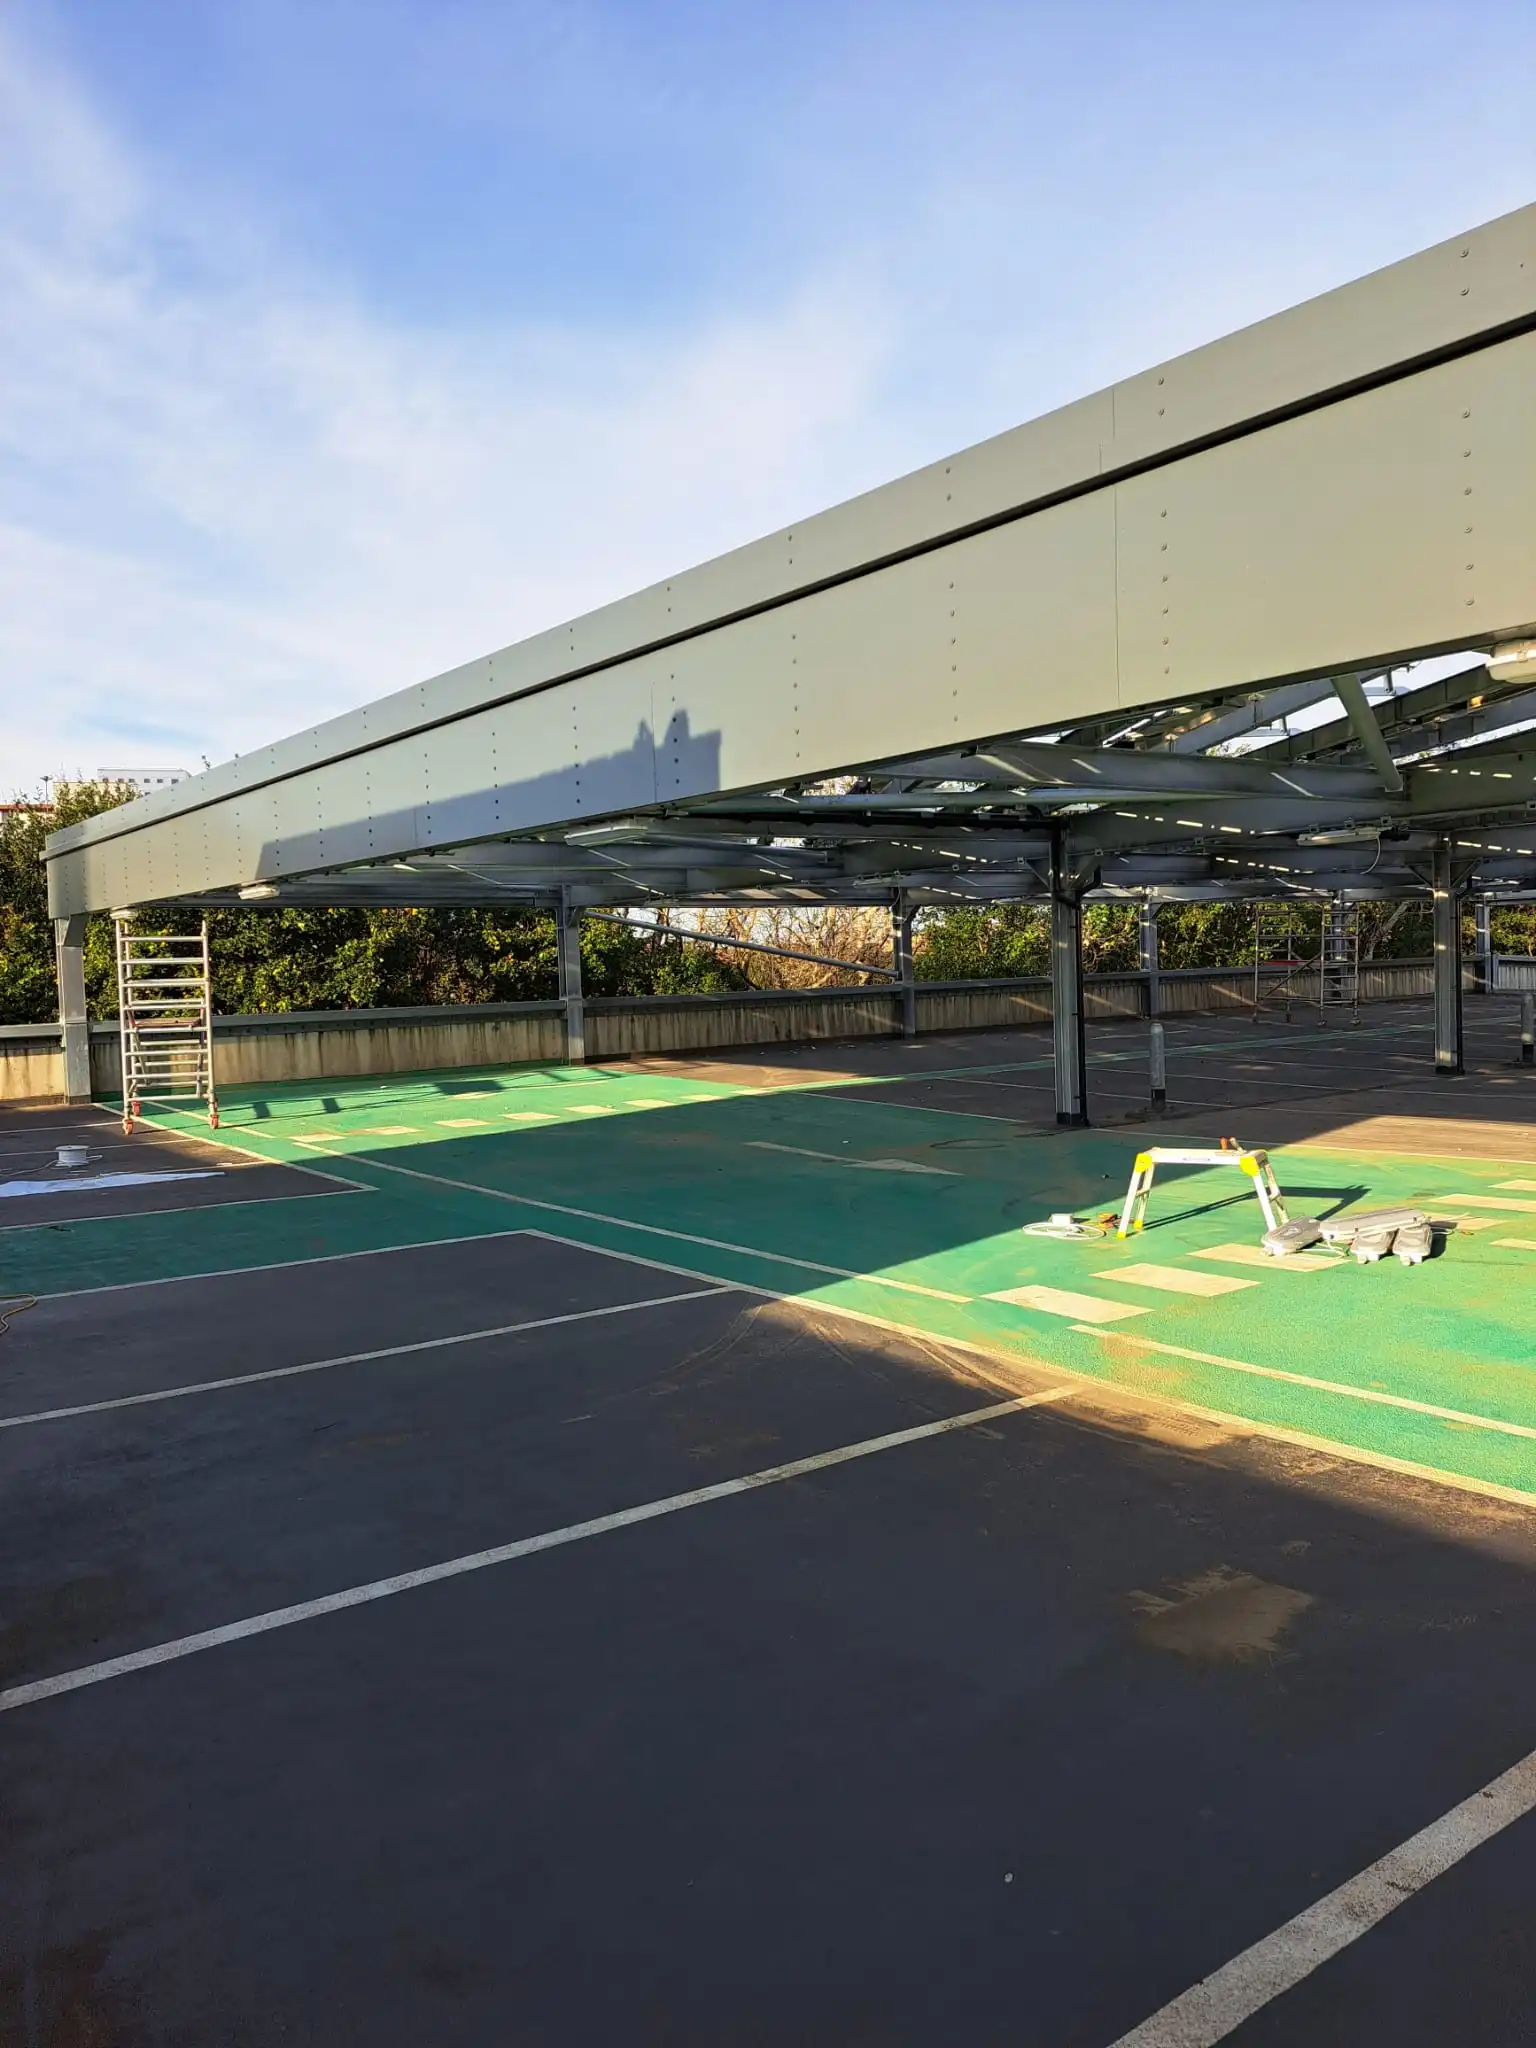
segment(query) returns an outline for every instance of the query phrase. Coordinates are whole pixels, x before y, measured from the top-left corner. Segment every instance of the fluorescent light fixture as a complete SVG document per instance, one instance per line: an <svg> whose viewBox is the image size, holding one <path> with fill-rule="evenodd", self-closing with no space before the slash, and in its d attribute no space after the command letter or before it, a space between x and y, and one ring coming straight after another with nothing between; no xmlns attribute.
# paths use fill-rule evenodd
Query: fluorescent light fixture
<svg viewBox="0 0 1536 2048"><path fill-rule="evenodd" d="M1495 646L1489 659L1488 672L1491 680L1502 682L1536 679L1536 639L1502 643Z"/></svg>
<svg viewBox="0 0 1536 2048"><path fill-rule="evenodd" d="M237 892L239 899L243 902L255 902L271 900L277 898L280 892L277 886L271 883L257 883L241 887Z"/></svg>

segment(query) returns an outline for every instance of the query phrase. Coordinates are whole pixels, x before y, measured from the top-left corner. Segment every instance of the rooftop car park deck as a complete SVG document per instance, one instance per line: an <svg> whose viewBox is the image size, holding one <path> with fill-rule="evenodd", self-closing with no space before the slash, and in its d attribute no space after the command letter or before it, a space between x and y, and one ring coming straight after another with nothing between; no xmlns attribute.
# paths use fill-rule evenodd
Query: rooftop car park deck
<svg viewBox="0 0 1536 2048"><path fill-rule="evenodd" d="M1102 1125L1059 1132L1038 1032L588 1069L469 1071L232 1094L216 1139L188 1116L124 1138L107 1110L10 1112L0 1142L12 1179L61 1141L90 1145L88 1176L178 1175L17 1200L0 1251L8 1298L0 1452L7 1586L0 1720L9 1813L0 2012L17 2041L1014 2041L1079 2044L1199 2039L1150 2017L1516 1763L1535 1743L1527 1679L1536 1579L1536 1080L1516 1062L1507 1005L1470 1006L1471 1073L1449 1086L1424 1072L1425 1009L1371 1012L1358 1030L1192 1018L1170 1025L1168 1138L1237 1134L1269 1147L1294 1213L1413 1199L1462 1222L1426 1266L1256 1266L1257 1204L1218 1173L1168 1174L1135 1242L1050 1243L1021 1232L1050 1207L1116 1208L1148 1119L1140 1028L1096 1027L1089 1048ZM1525 1999L1536 1848L1522 1819L1238 2028L1237 2042L1504 2041Z"/></svg>
<svg viewBox="0 0 1536 2048"><path fill-rule="evenodd" d="M0 2042L66 2048L298 2043L1039 2048L1496 2048L1529 2040L1536 1965L1536 1082L1493 968L1499 908L1536 897L1536 207L1530 206L624 599L51 835L45 853L59 969L58 1049L16 1049L72 1106L0 1112L11 1190L0 1213ZM244 1049L299 1078L219 1087L206 911L265 907L534 908L553 915L560 1001L528 1006L565 1059L321 1080L327 1066L389 1064L421 1016ZM890 964L862 964L899 1039L594 1063L582 982L582 920L832 905L890 914ZM1296 1017L1166 1015L1168 1106L1150 1112L1145 1023L1087 1021L1084 904L1135 904L1139 971L1123 993L1157 1014L1161 904L1256 904L1253 1003L1296 981ZM1441 1225L1426 1261L1263 1260L1255 1198L1225 1166L1160 1171L1143 1233L1047 1239L1029 1225L1116 1211L1143 1145L1264 1147L1295 1214L1415 1205ZM1049 939L1051 1031L919 1037L913 920L995 902L1039 905ZM1382 1004L1361 988L1362 906L1428 909L1433 1002ZM118 912L120 1071L149 1128L92 1097L86 920ZM101 1156L24 1194L62 1140Z"/></svg>

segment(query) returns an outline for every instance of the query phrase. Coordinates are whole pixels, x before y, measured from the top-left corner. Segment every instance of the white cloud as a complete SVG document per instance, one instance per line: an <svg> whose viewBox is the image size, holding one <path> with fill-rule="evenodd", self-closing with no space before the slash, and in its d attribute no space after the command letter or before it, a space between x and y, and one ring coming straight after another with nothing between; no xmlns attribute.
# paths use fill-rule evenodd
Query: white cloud
<svg viewBox="0 0 1536 2048"><path fill-rule="evenodd" d="M515 638L773 526L840 491L876 479L900 451L865 443L869 396L886 354L876 307L835 280L811 280L780 308L683 332L630 334L484 328L466 333L397 330L264 244L257 224L204 213L186 194L157 189L62 79L0 41L0 392L0 447L7 479L0 504L0 782L15 786L109 762L197 766L197 756L224 757Z"/></svg>
<svg viewBox="0 0 1536 2048"><path fill-rule="evenodd" d="M1337 77L1297 46L1261 105L1230 89L1242 51L1203 71L1200 9L1156 72L1135 40L1106 81L1093 32L1064 61L1016 34L1017 9L953 35L945 10L922 10L916 41L886 29L876 76L862 31L817 70L805 97L707 95L710 150L734 121L757 122L748 190L776 193L730 242L733 313L560 329L441 309L430 326L382 312L285 246L273 221L292 218L295 185L272 214L245 208L131 152L65 74L0 29L0 787L104 763L194 766L291 731L607 600L1517 203L1528 183L1529 145L1473 152L1445 112L1464 102L1464 74L1439 62L1436 23L1395 39L1393 134L1340 156L1336 102L1384 61L1378 37L1359 33ZM622 201L622 167L699 109L642 93L578 10L538 14L562 92L624 99L619 146L588 202ZM437 38L419 90L444 99L475 53ZM1492 28L1461 60L1476 73L1502 39ZM1335 48L1336 9L1314 21L1316 47ZM590 285L591 251L571 256L572 287Z"/></svg>

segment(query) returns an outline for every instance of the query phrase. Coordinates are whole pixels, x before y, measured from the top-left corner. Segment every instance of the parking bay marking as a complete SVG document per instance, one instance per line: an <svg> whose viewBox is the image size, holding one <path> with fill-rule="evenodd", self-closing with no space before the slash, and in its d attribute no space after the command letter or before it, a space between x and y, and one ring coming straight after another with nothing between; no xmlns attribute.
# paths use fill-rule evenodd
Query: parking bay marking
<svg viewBox="0 0 1536 2048"><path fill-rule="evenodd" d="M477 1342L735 1292L726 1282L700 1289L441 1336L206 1381L11 1416L0 1416L0 1430L144 1405L263 1382L303 1376L343 1366L366 1363Z"/></svg>
<svg viewBox="0 0 1536 2048"><path fill-rule="evenodd" d="M1 1691L0 1712L8 1711L261 1634L711 1503L901 1447L994 1421L1065 1397L1078 1390L1071 1386L1055 1386L664 1498L274 1610Z"/></svg>
<svg viewBox="0 0 1536 2048"><path fill-rule="evenodd" d="M1378 1924L1403 1903L1536 1806L1536 1753L1532 1753L1435 1821L1170 2002L1113 2043L1111 2048L1213 2048L1255 2014Z"/></svg>

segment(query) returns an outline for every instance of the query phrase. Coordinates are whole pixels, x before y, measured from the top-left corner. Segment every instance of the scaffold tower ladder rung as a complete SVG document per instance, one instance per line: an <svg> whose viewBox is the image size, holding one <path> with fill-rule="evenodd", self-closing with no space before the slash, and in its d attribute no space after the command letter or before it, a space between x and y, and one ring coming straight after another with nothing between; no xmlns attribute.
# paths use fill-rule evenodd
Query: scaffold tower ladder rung
<svg viewBox="0 0 1536 2048"><path fill-rule="evenodd" d="M1337 895L1331 902L1323 923L1321 942L1319 1001L1322 1009L1347 1006L1358 1024L1360 973L1360 935L1358 905Z"/></svg>
<svg viewBox="0 0 1536 2048"><path fill-rule="evenodd" d="M205 1104L210 1125L217 1129L219 1118L213 1067L211 967L206 919L195 934L135 933L126 914L114 916L124 1131L131 1132L134 1121L144 1115L144 1105Z"/></svg>
<svg viewBox="0 0 1536 2048"><path fill-rule="evenodd" d="M1266 1007L1283 1004L1286 1022L1290 1021L1293 1003L1301 998L1298 980L1309 964L1301 952L1303 936L1294 902L1282 901L1257 901L1254 906L1254 949L1252 1014L1255 1020Z"/></svg>

